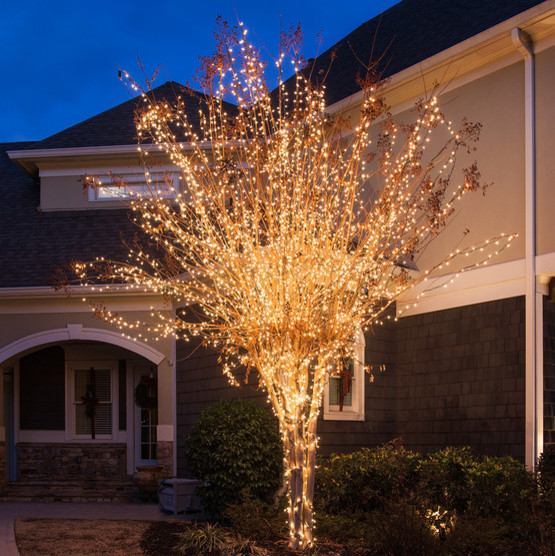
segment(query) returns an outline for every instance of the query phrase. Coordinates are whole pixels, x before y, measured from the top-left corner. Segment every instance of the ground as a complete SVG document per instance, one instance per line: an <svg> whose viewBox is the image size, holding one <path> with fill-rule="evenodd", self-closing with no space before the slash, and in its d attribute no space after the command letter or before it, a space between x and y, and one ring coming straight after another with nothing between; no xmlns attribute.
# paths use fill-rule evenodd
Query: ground
<svg viewBox="0 0 555 556"><path fill-rule="evenodd" d="M26 518L17 518L15 524L16 544L22 556L48 555L53 556L76 556L106 554L121 556L134 555L157 556L183 556L183 554L175 550L176 535L184 530L191 523L178 521L98 520ZM321 556L351 556L355 553L338 546L324 545L315 553ZM269 556L290 556L294 555L284 545L267 547ZM367 554L363 551L355 554Z"/></svg>
<svg viewBox="0 0 555 556"><path fill-rule="evenodd" d="M172 550L175 540L174 534L182 531L186 525L181 522L150 522L131 520L98 520L17 518L15 525L16 542L22 556L42 554L57 556L92 554L170 556L177 553Z"/></svg>

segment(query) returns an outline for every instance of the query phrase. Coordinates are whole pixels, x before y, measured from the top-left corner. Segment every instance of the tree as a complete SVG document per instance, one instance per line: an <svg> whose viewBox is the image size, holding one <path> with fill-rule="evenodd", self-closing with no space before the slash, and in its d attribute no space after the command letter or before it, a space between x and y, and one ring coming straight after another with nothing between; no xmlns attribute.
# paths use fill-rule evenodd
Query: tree
<svg viewBox="0 0 555 556"><path fill-rule="evenodd" d="M145 103L135 119L148 177L150 140L168 156L180 175L181 186L175 186L173 176L166 174L165 183L139 193L128 202L134 219L148 245L138 239L129 245L130 255L126 262L97 261L73 264L81 283L126 284L158 292L183 309L173 315L153 314L150 322L128 323L104 306L95 306L97 314L111 323L160 335L198 336L224 353L223 371L235 385L239 370L256 371L279 422L285 449L285 473L288 483L291 548L312 545L312 509L317 421L324 389L339 360L349 355L356 331L379 321L387 307L414 283L429 276L434 268L414 273L417 258L445 226L463 195L482 189L476 164L469 165L455 180L455 160L460 149L472 149L481 126L464 122L458 131L450 130L434 97L416 104L414 124L396 124L380 96L382 84L368 76L363 82L363 101L354 121L326 112L324 84L318 84L300 57L300 30L282 34L278 62L280 86L270 94L264 76L265 66L258 51L246 39L245 31L220 22L216 54L202 60L204 94L199 94L201 127L199 132L188 119L182 99L173 104L143 92ZM296 76L281 84L281 69L288 55L295 63ZM430 135L439 128L447 132L447 140L431 154ZM442 261L483 248L486 243L445 254ZM509 243L512 235L496 237L497 251ZM99 184L93 175L84 180L93 187ZM371 152L371 135L377 142L375 156ZM161 186L169 195L156 195ZM114 177L117 186L127 186Z"/></svg>

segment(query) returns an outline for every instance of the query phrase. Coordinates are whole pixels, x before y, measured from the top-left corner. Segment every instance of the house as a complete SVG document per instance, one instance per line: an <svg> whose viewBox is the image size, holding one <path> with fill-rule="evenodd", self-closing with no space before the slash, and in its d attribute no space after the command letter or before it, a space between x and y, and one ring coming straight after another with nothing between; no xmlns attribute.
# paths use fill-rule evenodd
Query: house
<svg viewBox="0 0 555 556"><path fill-rule="evenodd" d="M485 454L514 456L532 466L545 447L555 442L555 225L550 208L555 205L554 108L551 93L555 86L555 1L525 0L457 3L446 0L405 0L357 28L336 46L336 55L327 80L328 110L350 112L361 102L355 77L372 54L381 60L383 75L389 79L386 100L400 117L437 82L442 85L440 103L454 122L464 116L484 124L477 155L484 180L493 183L485 197L465 200L460 213L429 255L451 246L464 228L472 241L514 231L520 236L488 266L468 271L451 282L448 274L439 288L428 290L415 306L412 292L397 304L397 318L356 339L361 360L387 369L370 384L360 365L355 365L352 388L341 408L333 380L326 395L319 428L321 454L351 450L401 437L408 448L427 451L447 445L468 445ZM84 194L79 178L86 173L123 173L135 184L140 171L132 118L138 99L133 99L43 140L0 145L0 369L2 373L0 424L0 477L4 477L4 494L15 496L14 486L33 484L35 489L72 482L97 498L119 498L132 477L153 469L159 475L186 475L182 446L199 411L223 397L264 398L254 387L231 389L220 371L216 352L176 340L132 337L96 320L81 299L50 288L47 281L57 268L73 259L121 258L126 254L120 236L131 238L134 230L121 203L103 188ZM173 312L163 299L149 292L120 291L109 295L110 308L131 318L151 310ZM181 87L170 81L154 91L170 99ZM312 62L316 71L329 65L329 50ZM191 114L197 113L194 97L187 101ZM103 299L99 290L87 294Z"/></svg>

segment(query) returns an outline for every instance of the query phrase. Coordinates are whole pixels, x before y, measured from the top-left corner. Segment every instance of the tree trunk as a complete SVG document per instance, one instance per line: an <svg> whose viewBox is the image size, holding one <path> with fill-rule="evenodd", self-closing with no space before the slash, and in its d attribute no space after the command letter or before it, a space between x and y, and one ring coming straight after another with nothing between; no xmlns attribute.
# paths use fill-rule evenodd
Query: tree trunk
<svg viewBox="0 0 555 556"><path fill-rule="evenodd" d="M316 419L313 419L308 427L302 419L288 426L286 438L286 455L289 474L289 506L290 548L297 550L313 545L313 509L314 481L316 446Z"/></svg>

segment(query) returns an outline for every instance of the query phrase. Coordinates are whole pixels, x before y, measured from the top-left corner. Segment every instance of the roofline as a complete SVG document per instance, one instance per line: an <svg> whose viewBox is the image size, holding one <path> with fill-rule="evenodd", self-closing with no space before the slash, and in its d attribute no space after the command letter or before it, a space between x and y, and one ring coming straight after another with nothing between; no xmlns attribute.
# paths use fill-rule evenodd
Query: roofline
<svg viewBox="0 0 555 556"><path fill-rule="evenodd" d="M0 287L0 298L20 299L27 298L73 297L76 298L84 295L89 296L100 297L113 295L122 296L161 296L163 295L145 287L137 287L130 290L128 285L121 285L114 284L110 285L82 286L70 286L71 294L64 289L56 289L50 286L7 287Z"/></svg>
<svg viewBox="0 0 555 556"><path fill-rule="evenodd" d="M39 170L36 161L40 160L60 158L72 158L80 156L85 157L111 156L137 154L142 150L147 150L151 148L162 150L162 147L153 143L142 143L144 144L103 146L75 147L44 149L37 149L15 150L6 151L9 158L19 165L22 169L34 179L37 180L39 176ZM210 148L211 142L197 142L196 147L189 143L179 143L181 150L185 151L197 148Z"/></svg>
<svg viewBox="0 0 555 556"><path fill-rule="evenodd" d="M548 0L542 3L516 15L482 32L454 45L387 78L386 92L395 87L400 87L417 77L423 85L425 74L442 65L450 65L470 54L486 43L492 43L506 37L510 47L514 49L510 36L512 28L524 25L523 30L527 31L526 24L531 25L547 17L555 15L555 0ZM335 113L352 107L362 101L364 94L362 90L338 101L326 108L329 113ZM506 54L504 48L499 48L499 58ZM554 34L555 27L551 26L548 34ZM515 54L515 62L520 61L521 57ZM449 87L441 90L454 88L455 85L451 82ZM478 62L477 67L484 64Z"/></svg>

